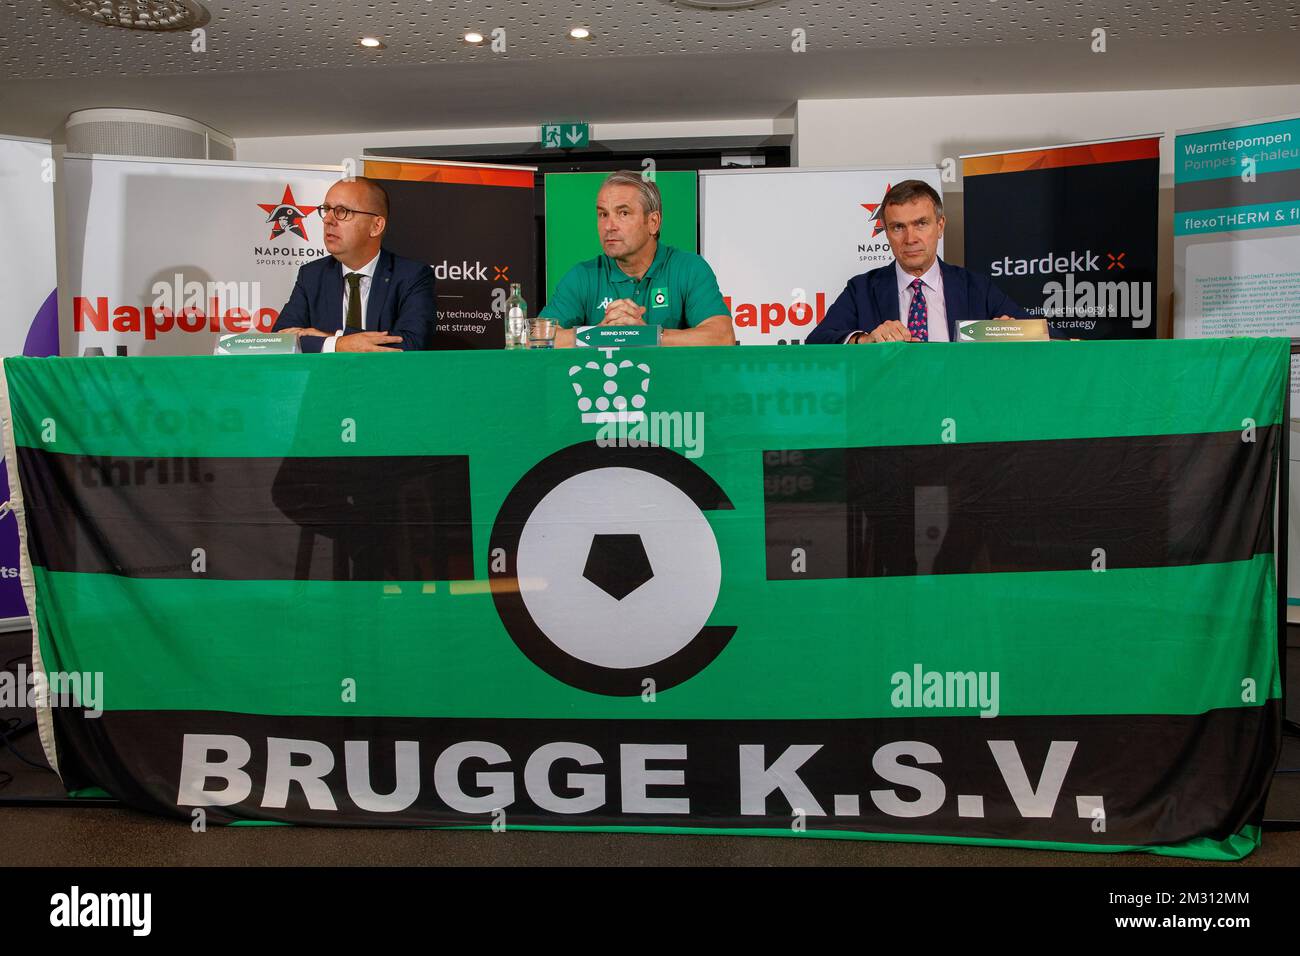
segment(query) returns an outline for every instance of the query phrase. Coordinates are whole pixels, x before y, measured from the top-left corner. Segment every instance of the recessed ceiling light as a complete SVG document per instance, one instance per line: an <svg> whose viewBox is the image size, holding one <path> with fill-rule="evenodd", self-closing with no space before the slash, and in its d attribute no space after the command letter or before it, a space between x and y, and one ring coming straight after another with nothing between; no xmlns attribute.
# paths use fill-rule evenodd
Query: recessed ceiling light
<svg viewBox="0 0 1300 956"><path fill-rule="evenodd" d="M464 38L465 42L472 44L478 44L483 42L484 38L482 34L475 31L470 31L465 34Z"/></svg>
<svg viewBox="0 0 1300 956"><path fill-rule="evenodd" d="M574 27L569 32L570 37L574 39L588 39L591 35L589 30L584 27Z"/></svg>
<svg viewBox="0 0 1300 956"><path fill-rule="evenodd" d="M358 41L361 46L370 49L382 49L386 47L378 38L366 36L368 37L363 37Z"/></svg>

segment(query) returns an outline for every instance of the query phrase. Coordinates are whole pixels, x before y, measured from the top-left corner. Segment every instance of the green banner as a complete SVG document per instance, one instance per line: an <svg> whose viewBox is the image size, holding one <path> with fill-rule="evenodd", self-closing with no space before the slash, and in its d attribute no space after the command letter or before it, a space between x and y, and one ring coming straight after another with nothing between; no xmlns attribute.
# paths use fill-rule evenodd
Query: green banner
<svg viewBox="0 0 1300 956"><path fill-rule="evenodd" d="M602 251L597 230L596 211L597 194L608 173L549 173L545 178L545 232L546 289L548 300L566 272L579 262L600 256ZM663 214L660 237L662 242L685 251L696 252L698 244L697 175L695 171L666 171L655 174L655 182L661 193Z"/></svg>
<svg viewBox="0 0 1300 956"><path fill-rule="evenodd" d="M1254 164L1255 175L1300 170L1300 117L1295 117L1226 127L1218 129L1191 133L1179 133L1175 143L1175 184L1225 178L1240 178L1248 161Z"/></svg>
<svg viewBox="0 0 1300 956"><path fill-rule="evenodd" d="M44 709L68 789L99 787L141 808L186 817L201 806L215 821L627 829L943 840L1236 859L1254 848L1278 744L1280 686L1272 519L1289 343L1282 339L1018 344L990 348L638 349L371 356L4 360L21 518L41 664L49 674L82 675L75 700Z"/></svg>
<svg viewBox="0 0 1300 956"><path fill-rule="evenodd" d="M1178 212L1175 217L1174 234L1178 236L1206 233L1231 232L1287 226L1300 227L1300 200L1290 200L1284 202Z"/></svg>

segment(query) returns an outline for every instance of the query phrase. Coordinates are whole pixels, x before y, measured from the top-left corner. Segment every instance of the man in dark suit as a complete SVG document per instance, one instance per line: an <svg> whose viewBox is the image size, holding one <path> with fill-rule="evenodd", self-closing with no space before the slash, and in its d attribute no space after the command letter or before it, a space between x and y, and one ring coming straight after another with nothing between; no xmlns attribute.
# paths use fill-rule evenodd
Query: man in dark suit
<svg viewBox="0 0 1300 956"><path fill-rule="evenodd" d="M388 212L388 195L377 182L361 177L334 183L319 210L324 223L325 247L332 255L302 266L290 298L274 326L274 331L297 333L302 352L336 352L411 351L431 348L436 318L433 274L427 264L395 255L381 248Z"/></svg>
<svg viewBox="0 0 1300 956"><path fill-rule="evenodd" d="M956 341L958 321L1030 317L986 277L940 261L936 252L946 224L941 199L932 187L920 180L906 180L890 188L882 203L886 234L896 262L853 277L819 324L806 339L807 344L844 343L870 343L886 341Z"/></svg>

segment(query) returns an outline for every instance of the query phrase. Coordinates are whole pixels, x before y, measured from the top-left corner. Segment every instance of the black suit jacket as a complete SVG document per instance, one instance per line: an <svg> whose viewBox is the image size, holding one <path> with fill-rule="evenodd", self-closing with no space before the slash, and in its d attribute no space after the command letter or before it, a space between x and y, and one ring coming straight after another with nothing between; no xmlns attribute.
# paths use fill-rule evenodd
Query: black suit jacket
<svg viewBox="0 0 1300 956"><path fill-rule="evenodd" d="M401 349L408 351L432 349L436 320L434 278L429 265L382 250L370 286L366 304L365 329L402 336ZM330 334L344 328L344 270L340 262L331 255L301 266L293 292L273 327L275 331L297 327L311 327ZM305 335L299 339L302 352L319 352L325 338Z"/></svg>
<svg viewBox="0 0 1300 956"><path fill-rule="evenodd" d="M806 344L841 343L851 331L870 332L884 321L900 319L898 282L895 264L892 260L889 264L853 277L827 312L823 320L806 338ZM938 260L941 269L946 317L950 341L957 341L957 325L958 321L987 320L1006 315L1016 318L1031 317L986 277Z"/></svg>

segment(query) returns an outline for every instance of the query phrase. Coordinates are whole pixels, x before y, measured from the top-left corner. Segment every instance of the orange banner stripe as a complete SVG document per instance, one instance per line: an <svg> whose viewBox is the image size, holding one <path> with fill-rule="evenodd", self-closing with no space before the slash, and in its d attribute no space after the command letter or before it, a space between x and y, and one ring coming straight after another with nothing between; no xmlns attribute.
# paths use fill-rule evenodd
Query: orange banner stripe
<svg viewBox="0 0 1300 956"><path fill-rule="evenodd" d="M366 176L377 179L472 184L534 188L534 171L526 169L484 168L464 166L446 166L365 160Z"/></svg>
<svg viewBox="0 0 1300 956"><path fill-rule="evenodd" d="M1033 150L967 158L963 160L963 176L970 176L1128 161L1159 158L1159 138L1151 137L1117 142Z"/></svg>

